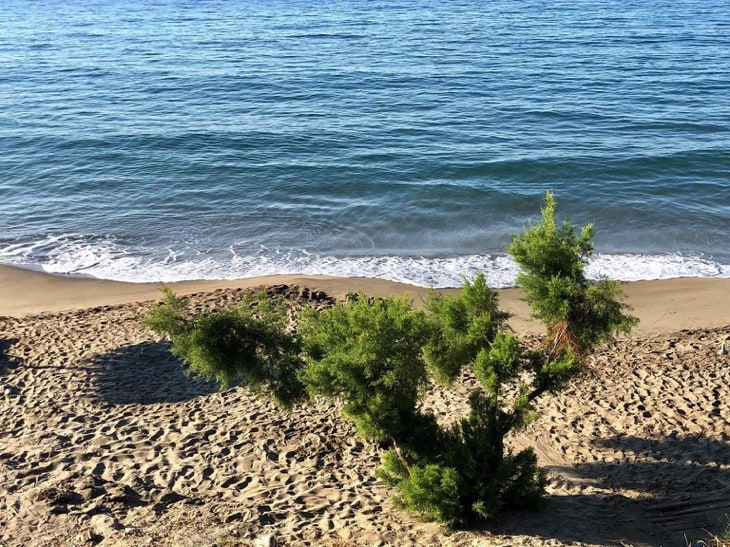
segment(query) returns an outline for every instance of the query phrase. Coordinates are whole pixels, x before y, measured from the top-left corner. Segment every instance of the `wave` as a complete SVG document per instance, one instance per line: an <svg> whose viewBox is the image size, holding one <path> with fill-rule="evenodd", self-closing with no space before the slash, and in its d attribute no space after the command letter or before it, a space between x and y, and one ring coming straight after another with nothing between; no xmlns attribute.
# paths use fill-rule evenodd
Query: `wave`
<svg viewBox="0 0 730 547"><path fill-rule="evenodd" d="M498 288L514 286L519 269L509 255L496 253L447 256L340 256L311 253L304 249L274 249L263 247L253 253L243 253L233 246L222 251L206 250L189 251L133 249L117 238L104 235L71 235L47 236L31 243L0 243L0 263L39 270L55 274L133 282L169 282L198 279L236 279L278 274L326 275L379 278L422 286L440 288L460 286L464 278L471 278L480 272L484 273L490 286ZM676 254L619 254L597 253L590 259L586 272L591 279L605 276L624 281L651 280L683 277L730 278L730 264L719 263L710 257Z"/></svg>

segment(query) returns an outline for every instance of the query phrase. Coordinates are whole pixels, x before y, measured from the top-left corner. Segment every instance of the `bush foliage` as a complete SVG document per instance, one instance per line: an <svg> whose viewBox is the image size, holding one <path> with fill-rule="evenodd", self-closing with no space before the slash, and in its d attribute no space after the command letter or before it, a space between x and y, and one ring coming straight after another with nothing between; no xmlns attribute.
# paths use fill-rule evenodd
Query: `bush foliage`
<svg viewBox="0 0 730 547"><path fill-rule="evenodd" d="M270 299L265 292L246 295L240 306L215 313L190 316L186 299L177 296L167 287L163 287L164 298L162 304L149 312L143 319L143 323L157 333L166 337L171 343L171 352L182 360L186 367L186 371L191 377L217 382L224 389L238 384L256 391L267 390L281 406L289 407L304 397L306 393L297 373L301 367L299 340L287 331L287 314L280 301Z"/></svg>
<svg viewBox="0 0 730 547"><path fill-rule="evenodd" d="M419 394L426 384L425 368L420 354L427 335L427 327L423 313L414 311L406 298L392 298L370 301L363 294L345 303L339 303L322 313L311 310L300 321L299 329L303 339L306 361L300 375L310 394L341 398L344 402L344 413L354 421L362 436L379 441L398 439L408 434L412 426Z"/></svg>
<svg viewBox="0 0 730 547"><path fill-rule="evenodd" d="M190 374L219 382L223 386L240 385L267 390L286 407L308 395L342 399L345 413L363 437L379 442L387 449L378 476L395 488L394 505L415 511L424 518L458 526L495 518L508 509L538 508L543 500L547 476L531 447L513 454L505 442L508 435L524 427L535 415L534 401L547 392L557 392L579 373L591 349L619 333L626 333L638 322L620 301L621 284L605 279L589 281L583 271L593 249L594 228L590 224L579 231L566 221L559 225L555 220L556 198L550 192L546 195L541 219L513 239L509 251L522 270L518 278L534 315L547 326L544 345L529 350L506 327L507 314L499 309L498 294L488 287L481 273L451 297L431 292L422 311L405 298L369 299L362 294L322 311L304 310L299 319L297 336L288 331L283 306L260 295L249 299L240 307L208 315L188 316L186 302L166 289L164 302L145 318L147 326L171 339L171 350L185 362ZM470 413L449 427L438 423L435 416L420 409L420 399L431 382L447 387L468 367L480 384L469 396Z"/></svg>
<svg viewBox="0 0 730 547"><path fill-rule="evenodd" d="M583 227L577 235L576 228L566 220L559 227L555 219L557 203L553 194L548 191L542 210L542 218L540 222L529 227L520 235L515 236L508 250L521 269L517 281L524 291L534 316L546 324L548 336L556 351L560 352L568 346L577 354L585 354L598 344L609 340L616 334L629 332L637 323L637 319L625 313L626 306L619 301L622 292L620 283L604 278L591 282L585 277L584 270L593 250L594 224Z"/></svg>

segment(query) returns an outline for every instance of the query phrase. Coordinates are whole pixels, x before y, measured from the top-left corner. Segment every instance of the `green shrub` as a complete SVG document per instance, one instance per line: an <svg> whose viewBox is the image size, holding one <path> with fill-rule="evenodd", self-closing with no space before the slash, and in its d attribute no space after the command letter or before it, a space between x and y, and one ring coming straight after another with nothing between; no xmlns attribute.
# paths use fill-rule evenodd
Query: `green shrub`
<svg viewBox="0 0 730 547"><path fill-rule="evenodd" d="M460 500L461 483L462 479L459 473L456 469L435 464L430 464L422 467L417 465L402 470L403 479L394 484L396 488L396 493L393 498L394 505L399 508L407 509L419 513L423 520L449 523L458 521L462 511ZM391 451L384 462L384 467L395 466L397 459Z"/></svg>
<svg viewBox="0 0 730 547"><path fill-rule="evenodd" d="M559 228L554 219L556 199L548 192L540 222L527 228L512 244L509 251L522 268L519 281L536 317L546 323L547 335L544 347L528 351L515 336L503 331L507 315L499 309L497 293L487 287L484 275L478 275L455 296L430 295L418 336L410 336L404 319L418 316L404 301L396 308L393 302L370 305L361 297L352 308L345 304L322 316L306 334L317 343L304 343L309 352L303 379L311 391L344 399L347 412L365 435L391 444L378 475L395 488L394 503L419 513L422 517L458 525L495 518L508 509L538 508L542 503L546 482L546 472L538 466L535 453L529 448L514 454L505 448L505 437L525 426L535 416L534 401L546 392L558 391L580 372L584 358L596 344L610 339L615 333L628 332L637 320L624 313L625 306L615 299L620 295L620 284L603 279L592 283L584 277L585 262L592 251L593 226L588 225L576 236L576 229L565 221ZM433 416L417 410L418 387L428 375L440 383L448 386L468 365L482 385L470 394L470 415L448 429L440 428ZM395 348L402 347L407 353L399 354Z"/></svg>
<svg viewBox="0 0 730 547"><path fill-rule="evenodd" d="M186 373L192 377L217 382L223 388L239 385L245 386L254 391L267 390L279 404L287 407L302 399L305 393L303 384L299 381L298 372L302 364L299 356L300 348L298 339L288 332L286 310L279 301L272 301L265 292L246 296L240 306L209 314L200 314L188 317L186 300L177 296L165 286L163 303L151 311L143 320L148 327L171 341L171 352L182 360L186 367Z"/></svg>
<svg viewBox="0 0 730 547"><path fill-rule="evenodd" d="M584 354L590 351L596 344L610 340L614 334L627 333L639 322L636 318L624 313L628 307L617 299L622 295L621 283L603 278L596 281L588 281L584 274L585 266L593 251L592 239L595 231L593 223L583 227L577 236L575 227L566 221L559 227L555 220L556 201L553 194L548 191L543 205L541 222L528 227L524 232L513 239L509 251L522 270L516 281L524 289L526 301L530 304L533 315L546 325L551 346L549 350L558 353L568 348L575 353Z"/></svg>
<svg viewBox="0 0 730 547"><path fill-rule="evenodd" d="M426 385L425 367L420 354L429 331L423 312L414 310L410 301L404 298L390 298L373 300L360 296L320 312L311 310L302 317L299 326L307 359L301 377L310 394L341 398L344 402L344 413L354 421L361 435L366 438L381 441L401 439L410 435L415 418L415 409L420 393Z"/></svg>
<svg viewBox="0 0 730 547"><path fill-rule="evenodd" d="M485 277L480 272L472 282L465 280L462 290L458 294L447 297L434 292L430 292L426 307L432 334L423 349L424 358L437 382L448 385L456 378L464 366L472 360L480 350L488 346L504 324L509 315L499 309L498 294L487 286Z"/></svg>
<svg viewBox="0 0 730 547"><path fill-rule="evenodd" d="M188 303L185 298L177 296L167 285L163 285L161 290L163 294L163 298L162 303L151 310L142 317L142 323L156 333L171 341L178 337L186 334L189 330L191 326L191 322L186 318L186 312Z"/></svg>

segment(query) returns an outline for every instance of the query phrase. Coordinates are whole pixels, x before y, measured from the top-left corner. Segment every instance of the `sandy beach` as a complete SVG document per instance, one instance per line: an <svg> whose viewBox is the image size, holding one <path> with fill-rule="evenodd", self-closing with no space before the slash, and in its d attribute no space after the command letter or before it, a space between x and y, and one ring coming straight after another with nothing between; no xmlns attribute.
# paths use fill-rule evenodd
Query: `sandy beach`
<svg viewBox="0 0 730 547"><path fill-rule="evenodd" d="M392 508L387 487L374 477L380 456L378 447L360 440L335 406L321 402L286 413L238 388L219 392L214 385L190 381L159 339L139 323L138 316L158 299L160 284L134 284L60 277L0 266L0 546L113 545L249 545L269 534L281 545L446 545L450 546L585 545L683 546L723 530L730 514L730 356L718 353L720 342L730 335L730 279L681 279L626 283L627 300L642 323L630 336L596 352L586 373L561 394L540 400L541 417L509 441L513 447L534 446L550 475L546 510L539 513L510 514L500 523L444 536L440 528ZM358 289L370 295L408 294L418 303L427 289L379 280L292 275L232 281L202 281L171 284L174 291L191 297L200 310L234 304L249 287L277 285L291 301L311 301L320 291L338 299ZM471 378L465 376L451 391L430 393L427 404L446 421L462 412ZM541 332L516 289L500 291L502 306L513 314L509 324L519 333L532 336Z"/></svg>

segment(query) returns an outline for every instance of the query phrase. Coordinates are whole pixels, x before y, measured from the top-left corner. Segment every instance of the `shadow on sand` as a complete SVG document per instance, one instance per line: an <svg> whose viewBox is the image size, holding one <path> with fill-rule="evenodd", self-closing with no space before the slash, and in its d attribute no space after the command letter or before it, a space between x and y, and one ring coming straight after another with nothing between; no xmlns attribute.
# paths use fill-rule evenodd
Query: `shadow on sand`
<svg viewBox="0 0 730 547"><path fill-rule="evenodd" d="M8 371L18 366L20 362L19 358L8 354L9 349L16 343L18 342L18 338L0 338L0 377L7 375Z"/></svg>
<svg viewBox="0 0 730 547"><path fill-rule="evenodd" d="M168 345L158 342L147 342L140 344L122 347L114 351L93 357L87 370L99 400L112 404L147 404L185 401L203 395L218 391L215 383L194 380L186 376L181 361L170 354Z"/></svg>
<svg viewBox="0 0 730 547"><path fill-rule="evenodd" d="M604 545L656 545L685 547L699 540L707 540L710 533L721 534L727 526L730 513L730 443L700 438L675 439L646 439L628 436L597 440L596 446L623 450L627 462L583 464L565 468L549 467L551 477L584 485L587 492L597 487L607 492L548 497L544 512L509 513L499 524L484 528L493 533L534 536L558 540L565 543L582 542ZM642 461L631 461L636 454Z"/></svg>

